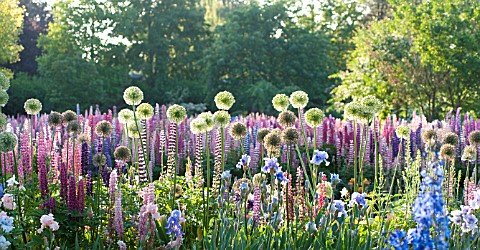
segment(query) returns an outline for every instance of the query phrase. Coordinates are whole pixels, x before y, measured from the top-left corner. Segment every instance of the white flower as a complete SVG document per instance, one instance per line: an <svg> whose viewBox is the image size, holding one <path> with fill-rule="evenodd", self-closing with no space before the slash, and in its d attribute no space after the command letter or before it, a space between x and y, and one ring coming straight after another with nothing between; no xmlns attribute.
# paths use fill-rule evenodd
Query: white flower
<svg viewBox="0 0 480 250"><path fill-rule="evenodd" d="M38 234L39 233L43 232L44 227L45 228L48 228L52 230L52 231L56 231L59 229L59 225L58 222L54 221L54 217L53 214L49 214L47 215L42 215L40 219L41 225L42 223L41 228L37 229Z"/></svg>
<svg viewBox="0 0 480 250"><path fill-rule="evenodd" d="M13 195L9 194L4 194L1 201L2 201L3 205L6 209L13 210L16 208L16 202L15 204Z"/></svg>
<svg viewBox="0 0 480 250"><path fill-rule="evenodd" d="M344 186L343 188L340 193L341 193L341 197L346 197L349 193L348 188L347 190Z"/></svg>
<svg viewBox="0 0 480 250"><path fill-rule="evenodd" d="M120 241L117 241L117 243L120 249L123 250L127 248L126 244L122 240L118 240Z"/></svg>
<svg viewBox="0 0 480 250"><path fill-rule="evenodd" d="M10 187L15 186L13 185L19 184L15 179L15 175L14 175L9 179L7 181L7 186Z"/></svg>

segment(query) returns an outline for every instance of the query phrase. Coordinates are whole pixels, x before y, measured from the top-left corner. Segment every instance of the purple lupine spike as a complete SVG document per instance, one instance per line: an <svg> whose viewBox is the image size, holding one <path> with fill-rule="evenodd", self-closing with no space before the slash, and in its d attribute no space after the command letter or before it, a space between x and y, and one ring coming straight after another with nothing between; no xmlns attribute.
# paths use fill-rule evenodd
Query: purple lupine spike
<svg viewBox="0 0 480 250"><path fill-rule="evenodd" d="M212 196L215 197L219 194L220 185L222 170L222 162L221 157L222 159L221 148L222 146L221 141L220 130L218 130L215 139L214 162L214 171L212 189Z"/></svg>
<svg viewBox="0 0 480 250"><path fill-rule="evenodd" d="M199 189L203 188L204 183L203 172L203 168L202 164L203 160L203 134L199 134L201 135L196 136L196 141L195 162L195 175L196 181L195 186L198 190Z"/></svg>
<svg viewBox="0 0 480 250"><path fill-rule="evenodd" d="M113 169L115 170L112 170L109 177L110 177L109 182L109 190L110 198L113 204L114 202L115 196L115 192L117 189L117 179L118 181L117 169Z"/></svg>
<svg viewBox="0 0 480 250"><path fill-rule="evenodd" d="M88 144L89 143L83 142L81 146L82 150L81 157L81 159L82 175L86 175L88 170L89 160L90 148Z"/></svg>
<svg viewBox="0 0 480 250"><path fill-rule="evenodd" d="M41 135L38 141L37 161L38 171L39 171L38 176L40 189L42 198L44 199L48 197L48 187L46 159L47 154L46 153L46 146L43 137L43 135Z"/></svg>
<svg viewBox="0 0 480 250"><path fill-rule="evenodd" d="M119 239L123 239L124 237L123 215L122 202L122 194L121 189L117 189L116 194L115 192L114 212L114 227L116 232Z"/></svg>
<svg viewBox="0 0 480 250"><path fill-rule="evenodd" d="M176 123L170 123L169 130L168 141L168 145L167 172L167 176L168 178L173 177L174 173L175 170L176 172L176 163L175 158L176 150L175 146L177 133L177 127Z"/></svg>
<svg viewBox="0 0 480 250"><path fill-rule="evenodd" d="M92 196L93 192L93 188L92 175L92 171L89 170L87 173L86 188L86 194L90 196Z"/></svg>
<svg viewBox="0 0 480 250"><path fill-rule="evenodd" d="M77 208L77 203L76 205L77 200L76 191L76 182L74 174L69 177L68 186L68 196L67 205L69 210L71 211L75 211Z"/></svg>
<svg viewBox="0 0 480 250"><path fill-rule="evenodd" d="M67 200L68 192L68 181L67 172L67 168L64 162L62 162L60 166L60 197L65 201Z"/></svg>
<svg viewBox="0 0 480 250"><path fill-rule="evenodd" d="M76 209L79 213L83 214L84 213L85 205L85 184L83 179L80 179L78 182L77 201L77 205Z"/></svg>
<svg viewBox="0 0 480 250"><path fill-rule="evenodd" d="M260 216L261 212L261 191L259 186L255 186L254 189L254 197L253 214L253 218L252 218L255 223L259 223Z"/></svg>

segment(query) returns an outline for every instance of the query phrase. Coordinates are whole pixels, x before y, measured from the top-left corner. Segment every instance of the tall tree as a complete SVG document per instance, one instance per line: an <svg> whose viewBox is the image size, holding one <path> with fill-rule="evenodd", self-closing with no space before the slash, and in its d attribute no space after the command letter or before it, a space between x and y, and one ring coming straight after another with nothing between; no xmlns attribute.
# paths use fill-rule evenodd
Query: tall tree
<svg viewBox="0 0 480 250"><path fill-rule="evenodd" d="M203 70L201 62L204 52L209 42L208 31L205 22L205 10L201 8L199 0L167 0L163 1L147 0L132 0L127 2L115 0L114 4L117 10L117 15L121 16L114 29L115 34L125 38L131 43L127 51L127 55L132 70L142 75L145 79L144 86L150 90L147 94L147 99L160 99L164 101L172 100L173 96L180 84L193 85L202 80Z"/></svg>
<svg viewBox="0 0 480 250"><path fill-rule="evenodd" d="M24 9L19 6L18 0L2 0L0 3L0 23L3 25L0 25L0 64L6 64L15 62L19 60L18 54L22 50L22 46L18 43L20 34L22 30Z"/></svg>
<svg viewBox="0 0 480 250"><path fill-rule="evenodd" d="M38 65L37 66L36 58L41 54L41 50L37 45L37 41L40 34L45 34L48 28L48 24L51 20L51 14L47 7L47 3L43 2L28 0L20 0L20 4L25 10L25 14L23 20L23 28L22 33L19 38L20 44L24 49L20 53L20 60L7 66L9 68L15 73L24 72L30 75L36 74Z"/></svg>

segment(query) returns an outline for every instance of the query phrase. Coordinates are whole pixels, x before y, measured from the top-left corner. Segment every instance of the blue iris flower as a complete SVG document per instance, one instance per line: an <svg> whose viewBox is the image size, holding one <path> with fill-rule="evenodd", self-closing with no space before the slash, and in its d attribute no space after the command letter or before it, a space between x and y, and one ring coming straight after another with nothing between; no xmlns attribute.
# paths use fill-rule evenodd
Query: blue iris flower
<svg viewBox="0 0 480 250"><path fill-rule="evenodd" d="M330 162L326 160L329 158L328 153L324 151L315 150L311 160L310 163L317 165L319 165L324 162L327 167L330 163Z"/></svg>

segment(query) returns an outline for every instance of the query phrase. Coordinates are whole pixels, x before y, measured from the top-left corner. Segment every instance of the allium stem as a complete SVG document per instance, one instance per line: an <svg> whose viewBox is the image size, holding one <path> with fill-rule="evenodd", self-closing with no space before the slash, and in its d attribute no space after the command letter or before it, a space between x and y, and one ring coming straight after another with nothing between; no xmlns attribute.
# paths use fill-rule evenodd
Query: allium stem
<svg viewBox="0 0 480 250"><path fill-rule="evenodd" d="M207 184L206 189L207 187L206 206L205 216L206 218L206 222L204 226L205 227L204 234L206 235L208 229L209 223L209 203L210 195L211 179L211 175L210 156L210 148L209 144L210 139L209 136L209 132L205 132L206 148L207 168ZM202 192L203 194L203 190L202 188Z"/></svg>
<svg viewBox="0 0 480 250"><path fill-rule="evenodd" d="M354 171L354 176L353 191L356 192L357 192L358 188L357 189L358 184L357 169L357 137L356 139L357 131L356 121L354 119L353 122L353 133L354 147L353 146L354 153L354 167L353 165Z"/></svg>
<svg viewBox="0 0 480 250"><path fill-rule="evenodd" d="M132 105L132 106L134 117L136 128L139 134L141 133L141 130L139 128L138 121L136 116L136 112L135 105ZM145 157L145 161L148 162L148 158L146 153L145 150L143 143L141 143L142 151Z"/></svg>

